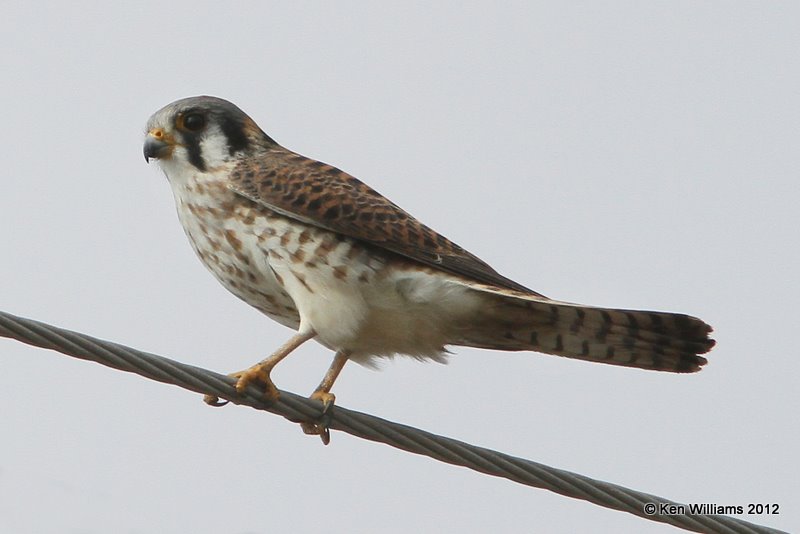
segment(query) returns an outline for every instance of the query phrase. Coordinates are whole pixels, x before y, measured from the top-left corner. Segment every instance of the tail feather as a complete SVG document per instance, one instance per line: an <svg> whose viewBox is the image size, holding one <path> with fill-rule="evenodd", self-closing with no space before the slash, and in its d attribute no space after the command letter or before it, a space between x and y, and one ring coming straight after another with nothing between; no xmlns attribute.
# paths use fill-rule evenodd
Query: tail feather
<svg viewBox="0 0 800 534"><path fill-rule="evenodd" d="M677 313L600 308L555 301L543 297L485 287L479 287L486 297L486 305L478 319L461 333L461 339L455 344L502 350L528 350L602 363L662 371L682 373L697 372L708 361L700 355L709 351L716 342L709 338L711 327L698 318Z"/></svg>

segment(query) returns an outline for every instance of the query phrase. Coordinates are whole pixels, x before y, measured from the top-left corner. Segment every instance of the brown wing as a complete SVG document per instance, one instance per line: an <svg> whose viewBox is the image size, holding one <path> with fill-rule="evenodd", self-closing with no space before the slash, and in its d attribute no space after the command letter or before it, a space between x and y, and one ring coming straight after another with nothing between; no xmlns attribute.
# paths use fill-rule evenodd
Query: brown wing
<svg viewBox="0 0 800 534"><path fill-rule="evenodd" d="M263 153L258 159L240 163L231 174L230 186L233 191L282 214L382 248L427 265L480 282L538 295L527 288L501 275L483 261L426 226L361 181L334 167L305 157L275 145Z"/></svg>

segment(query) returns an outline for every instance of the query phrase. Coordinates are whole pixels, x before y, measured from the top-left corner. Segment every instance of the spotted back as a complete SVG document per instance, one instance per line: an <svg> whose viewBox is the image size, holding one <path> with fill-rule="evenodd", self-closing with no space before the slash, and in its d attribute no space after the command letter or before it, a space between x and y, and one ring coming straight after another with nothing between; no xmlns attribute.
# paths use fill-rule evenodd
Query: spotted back
<svg viewBox="0 0 800 534"><path fill-rule="evenodd" d="M330 165L304 157L274 144L254 157L241 161L230 175L230 186L237 193L289 217L365 242L430 266L480 282L537 295L538 294L516 282L499 274L485 262L423 224L373 189L354 177Z"/></svg>

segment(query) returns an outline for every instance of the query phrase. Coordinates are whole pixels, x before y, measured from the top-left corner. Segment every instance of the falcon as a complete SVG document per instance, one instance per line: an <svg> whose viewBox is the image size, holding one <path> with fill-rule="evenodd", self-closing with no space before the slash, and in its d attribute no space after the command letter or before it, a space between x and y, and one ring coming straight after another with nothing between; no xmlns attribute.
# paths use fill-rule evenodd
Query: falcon
<svg viewBox="0 0 800 534"><path fill-rule="evenodd" d="M181 224L199 259L230 292L276 321L296 331L283 345L257 364L234 374L240 393L251 383L262 384L268 400L277 400L279 393L270 378L270 371L302 343L313 339L334 352L332 364L311 396L329 409L336 399L330 390L347 360L370 366L378 359L401 355L444 362L450 345L509 351L531 351L608 364L675 373L693 373L708 362L702 355L714 346L709 325L695 317L674 313L603 308L552 300L502 275L479 258L428 227L364 183L333 166L303 156L280 146L236 105L217 97L199 96L175 101L153 114L146 125L145 160L156 159L170 183ZM306 432L325 435L326 429L306 424Z"/></svg>

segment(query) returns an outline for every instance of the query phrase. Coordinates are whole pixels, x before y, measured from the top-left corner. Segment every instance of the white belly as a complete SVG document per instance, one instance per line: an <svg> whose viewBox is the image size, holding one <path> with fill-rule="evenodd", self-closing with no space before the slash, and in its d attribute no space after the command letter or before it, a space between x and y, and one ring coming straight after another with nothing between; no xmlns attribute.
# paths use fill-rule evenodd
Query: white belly
<svg viewBox="0 0 800 534"><path fill-rule="evenodd" d="M233 193L222 184L190 182L182 186L173 185L179 217L193 247L205 265L227 289L278 322L294 329L315 331L319 342L333 350L346 350L354 361L367 364L375 357L403 354L418 358L444 359L444 346L459 337L458 332L480 309L480 296L461 285L451 281L449 275L411 264L393 256L330 232L279 215Z"/></svg>

